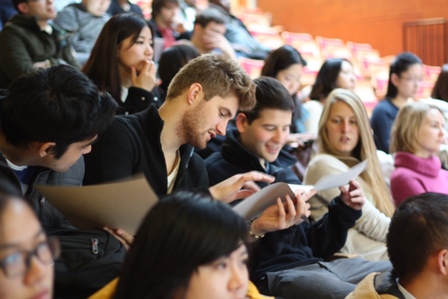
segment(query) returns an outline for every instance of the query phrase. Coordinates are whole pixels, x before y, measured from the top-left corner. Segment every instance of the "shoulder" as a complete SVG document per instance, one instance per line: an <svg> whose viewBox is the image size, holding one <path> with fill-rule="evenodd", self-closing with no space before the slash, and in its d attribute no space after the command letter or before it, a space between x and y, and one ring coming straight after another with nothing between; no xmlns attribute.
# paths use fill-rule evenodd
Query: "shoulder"
<svg viewBox="0 0 448 299"><path fill-rule="evenodd" d="M327 154L319 154L314 157L311 160L308 166L312 168L321 168L329 165L338 167L342 168L341 171L342 171L347 168L348 168L345 163L344 163L334 156Z"/></svg>

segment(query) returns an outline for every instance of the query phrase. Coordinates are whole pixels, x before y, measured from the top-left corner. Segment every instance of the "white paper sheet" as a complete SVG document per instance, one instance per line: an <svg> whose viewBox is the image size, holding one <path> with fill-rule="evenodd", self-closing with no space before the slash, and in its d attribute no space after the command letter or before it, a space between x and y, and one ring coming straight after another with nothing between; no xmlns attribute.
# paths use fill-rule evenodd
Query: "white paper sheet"
<svg viewBox="0 0 448 299"><path fill-rule="evenodd" d="M321 178L314 186L310 185L298 185L282 183L277 183L271 184L247 198L233 208L236 213L237 213L247 220L250 220L256 217L268 207L275 204L278 197L280 197L285 202L286 194L290 195L291 199L295 197L295 193L300 192L304 192L313 189L320 191L346 185L353 179L357 177L366 169L368 160L366 160L349 169L347 172L334 175L328 175Z"/></svg>
<svg viewBox="0 0 448 299"><path fill-rule="evenodd" d="M101 228L105 226L114 229L121 228L134 236L140 224L151 207L158 202L158 198L146 180L142 175L129 180L115 182L98 185L84 186L80 187L54 186L36 186L37 190L75 226L82 228Z"/></svg>

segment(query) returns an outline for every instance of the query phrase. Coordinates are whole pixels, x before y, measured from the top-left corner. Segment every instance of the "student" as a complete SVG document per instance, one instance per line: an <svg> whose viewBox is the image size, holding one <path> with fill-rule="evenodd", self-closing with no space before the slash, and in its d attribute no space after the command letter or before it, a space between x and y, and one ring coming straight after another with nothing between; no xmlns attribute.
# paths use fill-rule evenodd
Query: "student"
<svg viewBox="0 0 448 299"><path fill-rule="evenodd" d="M388 262L373 263L360 259L344 259L326 264L322 260L331 256L340 249L345 242L348 230L360 216L360 211L365 201L361 187L357 182L351 181L349 191L341 187L341 195L336 197L330 204L329 211L321 220L311 225L307 221L297 225L286 225L285 229L266 231L261 226L262 222L255 221L250 224L250 234L258 239L254 252L251 277L262 293L287 298L297 298L298 294L305 298L343 298L355 288L355 281L359 281L375 268L383 270L391 267ZM300 183L291 170L278 167L278 159L282 146L287 140L291 121L292 105L288 91L275 79L264 77L254 80L257 86L256 93L257 103L252 111L238 113L236 121L238 132L229 133L220 153L215 153L205 161L210 177L218 181L240 172L253 169L274 175L277 182ZM309 193L296 198L297 202L304 201L315 193ZM309 216L308 205L305 205L306 209L300 213Z"/></svg>
<svg viewBox="0 0 448 299"><path fill-rule="evenodd" d="M231 13L231 3L227 0L209 0L209 7L218 10L226 22L226 27L225 36L239 56L242 56L250 58L264 60L270 51L268 48L260 44L249 31L240 19Z"/></svg>
<svg viewBox="0 0 448 299"><path fill-rule="evenodd" d="M447 298L448 290L447 278L448 234L448 196L444 194L433 193L429 192L411 197L398 207L391 221L387 241L388 251L393 268L393 272L373 273L366 277L346 299L382 298Z"/></svg>
<svg viewBox="0 0 448 299"><path fill-rule="evenodd" d="M448 64L444 64L442 67L441 71L434 85L431 96L432 98L442 100L446 102L448 102Z"/></svg>
<svg viewBox="0 0 448 299"><path fill-rule="evenodd" d="M236 58L235 52L232 46L225 37L226 27L225 20L217 9L209 8L200 12L196 17L194 24L194 30L191 37L191 43L198 49L201 54L213 52L226 54L231 58Z"/></svg>
<svg viewBox="0 0 448 299"><path fill-rule="evenodd" d="M76 60L72 54L72 48L67 36L58 28L49 23L56 17L56 10L52 1L39 1L13 0L14 6L18 13L9 20L4 26L0 33L0 88L7 88L10 83L16 78L37 68L47 68L53 65L64 64L78 65Z"/></svg>
<svg viewBox="0 0 448 299"><path fill-rule="evenodd" d="M73 3L65 7L62 11L58 12L57 16L54 22L65 30L70 32L70 36L74 49L76 52L75 57L77 58L81 65L83 65L89 56L98 37L105 23L112 17L106 12L112 0L84 0L80 3Z"/></svg>
<svg viewBox="0 0 448 299"><path fill-rule="evenodd" d="M391 176L391 192L397 206L408 197L427 192L435 192L448 194L448 171L442 169L440 160L436 155L440 147L444 140L444 128L445 120L440 110L435 106L430 105L423 102L416 102L403 106L398 114L392 127L391 140L391 153L396 153L394 162L395 168Z"/></svg>
<svg viewBox="0 0 448 299"><path fill-rule="evenodd" d="M307 111L309 116L305 124L306 131L317 135L319 119L320 119L325 101L327 97L334 88L342 88L354 91L356 83L356 80L352 63L348 60L344 58L330 58L325 61L318 72L316 79L309 96L311 100L305 103L304 106Z"/></svg>
<svg viewBox="0 0 448 299"><path fill-rule="evenodd" d="M177 190L201 189L210 193L215 198L227 202L250 195L259 188L251 181L256 180L272 182L272 178L264 174L255 172L237 175L225 181L210 187L208 178L202 158L193 153L194 147L204 148L209 140L218 135L225 135L227 122L234 117L238 108L245 110L252 108L255 102L254 97L255 85L238 63L222 54L204 54L192 60L180 70L171 83L164 103L158 110L154 104L142 112L134 115L117 117L105 132L101 134L90 155L86 156L86 169L85 184L95 184L125 178L143 172L156 194L162 196Z"/></svg>
<svg viewBox="0 0 448 299"><path fill-rule="evenodd" d="M23 189L23 194L38 216L44 230L58 236L64 236L64 232L72 231L81 237L84 231L73 228L59 211L52 207L35 188L35 184L48 185L78 186L82 184L84 173L84 162L82 156L90 152L92 143L97 139L97 135L109 125L117 105L108 94L100 92L96 86L82 73L70 66L61 65L47 69L32 72L16 79L0 98L0 171L2 180L8 179L20 193ZM97 283L106 282L114 277L113 268L107 268L111 271L88 286L76 284L81 274L74 270L70 272L69 287L65 285L61 288L61 280L67 271L66 264L67 260L63 259L56 275L56 289L75 295L89 287ZM65 249L73 249L72 244L66 244ZM118 241L111 237L110 244L115 242L119 245ZM98 229L98 235L107 234ZM114 269L116 273L120 268L118 264Z"/></svg>
<svg viewBox="0 0 448 299"><path fill-rule="evenodd" d="M305 120L309 117L308 112L304 109L298 96L299 89L301 85L301 79L303 67L306 66L306 62L297 50L291 46L285 45L271 52L267 58L261 71L261 75L275 78L281 82L282 84L288 91L292 97L294 107L291 128L291 133L305 133Z"/></svg>
<svg viewBox="0 0 448 299"><path fill-rule="evenodd" d="M283 169L284 164L291 166L296 162L291 156L288 162L283 160L290 156L284 153L283 147L287 141L290 129L293 106L289 93L278 80L268 77L263 77L253 80L257 87L256 92L257 102L255 108L250 111L238 113L236 119L236 128L228 132L220 152L216 152L206 159L205 163L211 185L222 181L235 174L254 170L267 173L276 177L276 181L280 181L293 184L301 184L292 170L288 168ZM267 186L261 182L260 187Z"/></svg>
<svg viewBox="0 0 448 299"><path fill-rule="evenodd" d="M132 249L126 259L125 266L117 284L117 279L89 299L130 298L147 298L172 299L176 298L195 299L225 299L242 298L259 299L268 297L260 295L256 289L249 281L247 265L248 261L248 235L246 222L232 211L228 206L218 201L214 201L210 196L190 192L183 191L173 193L162 200L147 214L138 231ZM141 279L134 279L137 275Z"/></svg>
<svg viewBox="0 0 448 299"><path fill-rule="evenodd" d="M422 60L414 54L409 52L404 52L397 55L390 66L389 79L387 91L385 99L379 102L373 110L370 122L374 134L374 138L377 149L389 153L389 142L392 125L397 114L400 108L404 106L408 102L409 98L414 98L423 80Z"/></svg>
<svg viewBox="0 0 448 299"><path fill-rule="evenodd" d="M364 191L367 201L363 208L363 215L349 231L347 240L340 252L357 255L370 260L388 259L385 244L386 236L391 217L394 211L394 206L387 186L384 181L372 136L368 117L362 101L355 93L345 89L335 89L327 97L319 124L319 128L317 141L319 154L312 158L305 173L304 184L314 185L323 176L342 173L348 171L353 166L364 160L368 160L368 166L357 179ZM339 192L337 188L321 191L310 200L312 215L318 221L328 210L328 205Z"/></svg>
<svg viewBox="0 0 448 299"><path fill-rule="evenodd" d="M49 299L53 298L53 290L54 264L53 259L58 257L59 249L59 244L56 239L48 239L35 214L27 203L20 198L0 193L0 295L4 299L29 298L36 298Z"/></svg>
<svg viewBox="0 0 448 299"><path fill-rule="evenodd" d="M144 16L142 10L138 5L131 2L127 0L111 0L110 6L109 7L107 11L108 14L112 16L122 13L132 12L144 20Z"/></svg>
<svg viewBox="0 0 448 299"><path fill-rule="evenodd" d="M158 86L160 97L160 101L163 103L165 99L169 86L172 80L182 67L186 65L189 61L199 56L200 54L195 47L184 43L173 46L163 51L160 58L159 62L158 73L162 83Z"/></svg>
<svg viewBox="0 0 448 299"><path fill-rule="evenodd" d="M165 49L175 44L177 40L185 39L189 41L191 32L186 31L182 24L175 21L175 17L179 9L179 0L154 0L151 2L152 14L151 12L152 17L149 23L154 30L154 36L157 37L163 38L164 42L164 49Z"/></svg>
<svg viewBox="0 0 448 299"><path fill-rule="evenodd" d="M101 32L89 58L84 66L82 70L100 89L109 92L121 107L117 110L117 114L132 114L146 109L150 104L155 103L160 106L158 98L151 92L156 85L156 67L153 61L153 35L150 28L144 20L131 13L127 13L114 16L106 23Z"/></svg>

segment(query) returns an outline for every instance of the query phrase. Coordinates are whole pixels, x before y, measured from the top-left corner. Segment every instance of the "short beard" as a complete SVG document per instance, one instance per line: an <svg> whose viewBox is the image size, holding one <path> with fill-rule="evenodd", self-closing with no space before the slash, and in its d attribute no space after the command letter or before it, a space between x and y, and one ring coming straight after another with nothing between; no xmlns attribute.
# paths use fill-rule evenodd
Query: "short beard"
<svg viewBox="0 0 448 299"><path fill-rule="evenodd" d="M199 105L192 110L185 113L182 119L177 128L178 136L181 136L185 144L189 144L196 148L201 149L205 148L207 146L207 142L202 138L203 133L199 129L205 127L204 122L204 118L203 111L202 107L204 103L200 103Z"/></svg>

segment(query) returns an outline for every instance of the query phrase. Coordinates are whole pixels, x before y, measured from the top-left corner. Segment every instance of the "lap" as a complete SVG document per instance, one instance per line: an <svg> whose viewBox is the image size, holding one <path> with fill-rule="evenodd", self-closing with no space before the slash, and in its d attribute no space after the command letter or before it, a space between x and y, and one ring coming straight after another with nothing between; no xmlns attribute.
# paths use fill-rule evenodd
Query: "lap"
<svg viewBox="0 0 448 299"><path fill-rule="evenodd" d="M357 258L353 259L341 259L326 263L325 262L302 266L276 272L269 272L266 276L270 295L279 296L286 298L345 298L365 276L372 272L380 272L392 269L389 261L377 262L372 262Z"/></svg>

